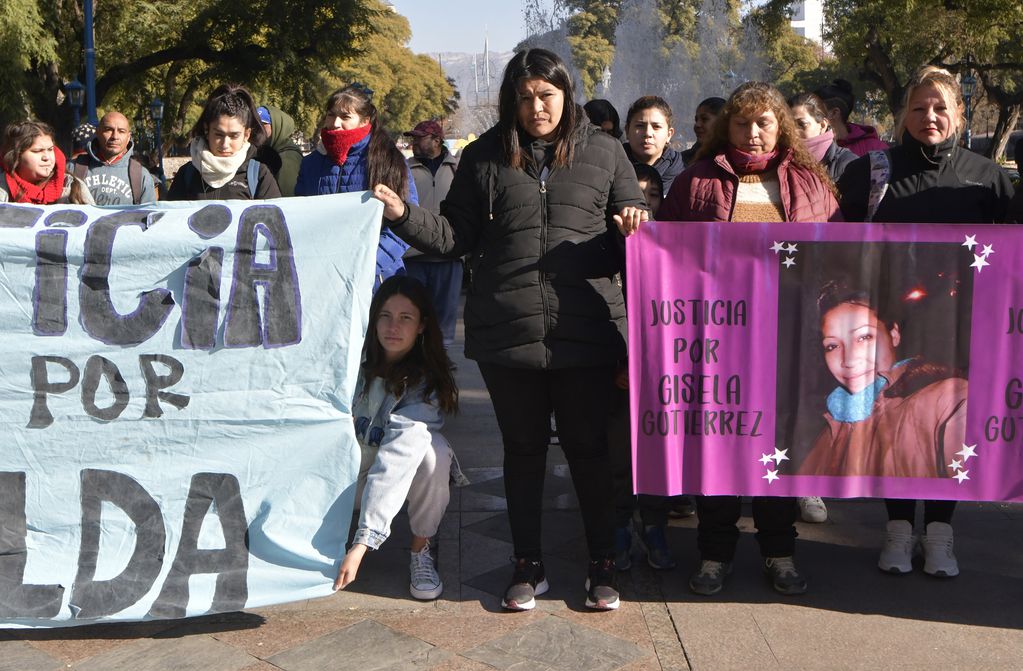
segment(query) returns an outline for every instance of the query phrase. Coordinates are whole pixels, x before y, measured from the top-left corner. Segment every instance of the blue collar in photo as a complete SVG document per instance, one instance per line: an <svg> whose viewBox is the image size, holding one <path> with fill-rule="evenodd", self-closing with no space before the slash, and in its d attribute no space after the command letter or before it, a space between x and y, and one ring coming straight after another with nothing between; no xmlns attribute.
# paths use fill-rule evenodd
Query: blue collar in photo
<svg viewBox="0 0 1023 671"><path fill-rule="evenodd" d="M882 374L878 374L874 383L855 393L851 393L841 386L833 390L828 396L826 402L828 411L837 422L852 423L862 421L870 417L876 400L882 389L888 384L889 380ZM892 366L892 371L908 362L912 359L905 359Z"/></svg>

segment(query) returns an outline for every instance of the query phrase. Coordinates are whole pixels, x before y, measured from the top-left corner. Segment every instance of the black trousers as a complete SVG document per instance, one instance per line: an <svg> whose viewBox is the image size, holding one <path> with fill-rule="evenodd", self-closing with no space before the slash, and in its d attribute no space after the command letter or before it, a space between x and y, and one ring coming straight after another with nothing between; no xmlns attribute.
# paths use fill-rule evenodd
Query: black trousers
<svg viewBox="0 0 1023 671"><path fill-rule="evenodd" d="M629 392L615 386L612 392L612 407L608 420L608 437L614 487L615 507L615 527L624 527L628 525L633 515L633 511L638 509L643 526L666 526L671 499L669 497L641 494L636 496L633 492L630 423Z"/></svg>
<svg viewBox="0 0 1023 671"><path fill-rule="evenodd" d="M515 556L537 560L541 558L541 523L543 487L550 434L550 414L554 414L560 443L568 463L582 514L590 559L611 558L614 554L614 535L612 481L608 452L607 419L610 408L614 369L613 365L549 370L521 369L480 362L480 369L491 397L504 443L504 481Z"/></svg>
<svg viewBox="0 0 1023 671"><path fill-rule="evenodd" d="M741 516L741 498L737 496L697 496L696 501L698 520L698 543L701 559L725 562L732 562L740 533L736 525ZM760 546L762 556L767 558L793 555L797 533L794 525L798 508L795 497L752 497L754 523L757 529L756 538Z"/></svg>
<svg viewBox="0 0 1023 671"><path fill-rule="evenodd" d="M928 500L924 502L924 527L931 522L937 522L950 523L956 506L957 501L941 500ZM901 520L908 521L912 526L914 525L917 501L908 499L884 499L890 521Z"/></svg>

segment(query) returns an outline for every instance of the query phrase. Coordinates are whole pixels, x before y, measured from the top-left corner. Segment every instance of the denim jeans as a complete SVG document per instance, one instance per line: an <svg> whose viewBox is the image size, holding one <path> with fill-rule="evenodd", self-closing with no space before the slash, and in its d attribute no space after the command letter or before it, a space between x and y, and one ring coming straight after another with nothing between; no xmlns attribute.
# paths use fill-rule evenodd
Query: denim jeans
<svg viewBox="0 0 1023 671"><path fill-rule="evenodd" d="M433 302L443 339L445 349L449 348L454 339L462 283L463 271L461 260L447 261L419 261L415 257L405 258L405 267L407 275L416 279L424 285Z"/></svg>

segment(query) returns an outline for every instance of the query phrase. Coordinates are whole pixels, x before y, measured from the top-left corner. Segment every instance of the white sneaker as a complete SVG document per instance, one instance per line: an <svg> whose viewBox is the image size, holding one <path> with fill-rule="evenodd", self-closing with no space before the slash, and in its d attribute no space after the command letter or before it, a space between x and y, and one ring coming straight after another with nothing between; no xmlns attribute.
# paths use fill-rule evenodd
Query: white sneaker
<svg viewBox="0 0 1023 671"><path fill-rule="evenodd" d="M912 556L915 543L910 522L903 520L891 520L887 522L885 541L878 562L878 567L883 571L895 574L904 574L912 572Z"/></svg>
<svg viewBox="0 0 1023 671"><path fill-rule="evenodd" d="M953 553L953 530L949 524L940 522L932 522L927 525L925 534L921 540L925 556L924 572L935 577L951 578L959 574L957 559Z"/></svg>
<svg viewBox="0 0 1023 671"><path fill-rule="evenodd" d="M435 567L428 543L418 552L412 552L410 562L410 592L413 597L420 600L433 600L439 597L443 590L443 584Z"/></svg>
<svg viewBox="0 0 1023 671"><path fill-rule="evenodd" d="M798 499L802 520L809 523L823 523L827 521L828 515L826 505L820 497L801 497Z"/></svg>

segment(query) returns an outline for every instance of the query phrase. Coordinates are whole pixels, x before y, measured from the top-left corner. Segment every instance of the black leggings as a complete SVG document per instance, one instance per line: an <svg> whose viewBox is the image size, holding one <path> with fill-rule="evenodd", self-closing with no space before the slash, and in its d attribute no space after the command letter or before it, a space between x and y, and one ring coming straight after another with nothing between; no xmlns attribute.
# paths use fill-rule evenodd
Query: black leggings
<svg viewBox="0 0 1023 671"><path fill-rule="evenodd" d="M590 559L601 559L614 557L614 535L612 481L608 454L607 419L610 410L614 365L545 370L513 368L489 363L479 363L480 369L491 397L504 444L504 481L515 556L535 560L541 559L541 524L543 487L550 434L550 415L554 414L560 443L568 463L583 519Z"/></svg>
<svg viewBox="0 0 1023 671"><path fill-rule="evenodd" d="M931 522L942 522L950 525L957 501L951 500L928 500L924 502L924 527ZM905 520L914 525L917 501L904 499L884 499L890 521Z"/></svg>

